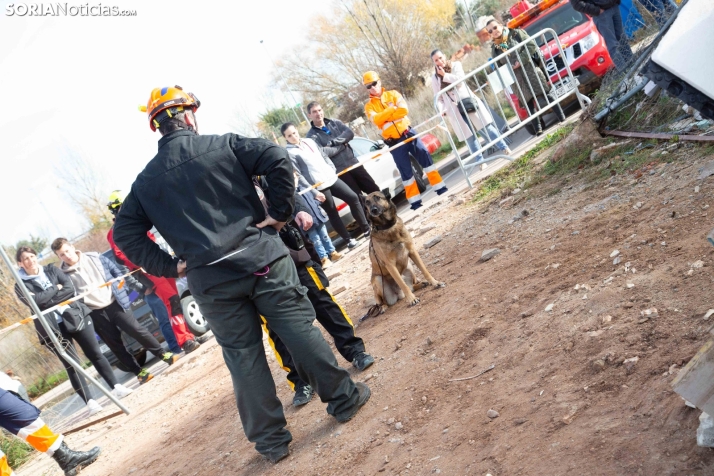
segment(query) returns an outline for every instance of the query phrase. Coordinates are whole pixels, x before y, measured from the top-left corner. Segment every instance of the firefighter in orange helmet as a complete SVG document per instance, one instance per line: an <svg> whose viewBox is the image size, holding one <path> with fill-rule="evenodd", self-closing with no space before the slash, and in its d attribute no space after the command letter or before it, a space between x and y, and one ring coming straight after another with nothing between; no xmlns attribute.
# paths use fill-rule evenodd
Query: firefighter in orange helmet
<svg viewBox="0 0 714 476"><path fill-rule="evenodd" d="M417 134L411 129L406 102L401 94L395 90L386 91L383 87L378 74L373 71L367 71L363 77L363 83L369 91L370 98L365 107L365 114L381 131L385 143L391 147L413 137ZM421 196L414 176L410 159L410 154L416 159L426 173L432 187L438 195L445 193L447 189L426 147L421 140L417 138L391 151L393 157L401 176L407 197L412 209L419 209L422 205Z"/></svg>

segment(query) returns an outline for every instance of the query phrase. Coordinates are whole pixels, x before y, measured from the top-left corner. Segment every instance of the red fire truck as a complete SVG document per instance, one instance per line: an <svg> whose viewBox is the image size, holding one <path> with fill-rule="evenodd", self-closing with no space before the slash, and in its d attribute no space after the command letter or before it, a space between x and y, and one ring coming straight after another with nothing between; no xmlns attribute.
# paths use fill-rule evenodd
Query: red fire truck
<svg viewBox="0 0 714 476"><path fill-rule="evenodd" d="M568 0L545 0L519 14L507 23L508 28L521 28L530 35L534 35L546 28L554 29L564 50L565 58L558 54L558 50L554 39L545 44L542 36L535 37L535 41L540 46L546 60L546 68L554 84L561 78L568 79L565 65L566 61L579 85L580 92L585 94L598 88L602 77L613 65L604 40L598 31L591 17L585 14L575 11ZM528 116L515 94L511 94L509 99L522 120ZM555 96L561 96L573 89L567 81L564 85L556 84ZM522 4L528 2L518 2L519 9L511 9L515 12L522 11Z"/></svg>

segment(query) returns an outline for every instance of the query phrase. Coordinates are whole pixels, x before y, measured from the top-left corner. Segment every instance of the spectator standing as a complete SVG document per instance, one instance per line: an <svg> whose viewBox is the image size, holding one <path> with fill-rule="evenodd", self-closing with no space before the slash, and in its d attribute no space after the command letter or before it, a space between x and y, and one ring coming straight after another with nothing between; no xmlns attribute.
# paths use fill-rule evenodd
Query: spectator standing
<svg viewBox="0 0 714 476"><path fill-rule="evenodd" d="M314 197L312 193L307 193L303 196L298 195L300 201L304 200L306 206L306 210L310 215L312 219L312 226L305 232L313 243L323 268L342 257L336 250L328 234L325 224L328 220L327 215L320 205L320 202ZM299 183L299 175L297 171L294 171L295 176L296 190L301 191L298 187Z"/></svg>
<svg viewBox="0 0 714 476"><path fill-rule="evenodd" d="M500 134L493 123L493 118L489 110L478 97L473 95L466 84L462 83L446 93L439 96L438 105L440 112L447 117L460 142L466 141L471 154L479 150L477 131L490 141L498 138ZM437 49L432 52L431 57L435 67L435 71L431 83L435 95L448 86L464 78L465 74L461 62L447 60L442 51ZM506 155L513 153L504 141L500 140L496 145ZM474 110L469 112L469 101ZM482 160L483 156L479 155L476 160Z"/></svg>
<svg viewBox="0 0 714 476"><path fill-rule="evenodd" d="M86 452L75 451L68 447L64 440L64 435L53 432L41 418L39 409L30 403L3 389L0 389L0 426L27 443L35 449L54 459L66 476L76 476L80 470L96 461L101 451L100 447L95 447ZM6 455L0 449L0 476L14 476L14 472L9 466Z"/></svg>
<svg viewBox="0 0 714 476"><path fill-rule="evenodd" d="M525 49L513 52L508 55L518 87L515 88L520 101L528 110L531 115L542 109L539 100L539 96L549 103L555 100L551 93L552 85L548 80L544 71L544 63L540 49L534 40L526 43ZM485 26L493 41L492 46L492 52L493 58L500 55L531 37L523 29L509 29L496 20L492 18ZM545 126L543 115L534 118L531 122L535 135L541 135ZM560 122L565 121L566 117L560 105L555 104L547 108L554 110ZM497 63L502 66L507 64L505 57Z"/></svg>
<svg viewBox="0 0 714 476"><path fill-rule="evenodd" d="M161 133L157 154L137 177L118 214L114 228L114 240L128 258L152 275L173 278L186 274L192 294L213 331L231 375L241 422L246 436L260 453L274 463L288 456L291 436L267 361L262 341L261 315L292 351L297 371L327 405L327 412L339 422L348 422L369 399L371 393L367 384L353 382L346 371L340 368L329 346L312 322L315 315L287 249L278 236L279 231L293 213L295 187L292 167L286 150L266 140L247 138L235 134L199 135L195 114L200 104L197 98L178 87L165 87L152 90L146 109L150 128ZM270 186L272 195L267 214L254 187L253 176L263 176ZM146 235L154 225L177 255L170 256Z"/></svg>
<svg viewBox="0 0 714 476"><path fill-rule="evenodd" d="M186 325L175 280L148 275L142 271L138 271L138 278L145 278L146 291L144 297L159 322L161 331L170 349L174 353L184 352L189 353L197 349L201 345ZM107 232L107 239L118 263L133 271L139 268L127 258L123 252L117 247L113 239L113 227ZM121 191L116 189L110 196L108 207L114 218L119 211L126 195ZM149 237L153 240L154 236L149 232Z"/></svg>
<svg viewBox="0 0 714 476"><path fill-rule="evenodd" d="M370 235L370 227L365 216L363 207L356 193L337 176L335 164L329 159L330 147L323 148L311 139L302 139L294 123L286 123L281 126L281 132L288 143L286 147L293 165L300 175L312 186L325 197L322 203L333 229L340 235L350 248L357 246L357 242L351 238L341 218L334 202L333 196L339 198L347 204L365 237ZM314 195L320 200L320 194Z"/></svg>
<svg viewBox="0 0 714 476"><path fill-rule="evenodd" d="M627 37L624 33L621 13L619 8L620 0L571 0L572 7L577 11L591 16L600 34L605 41L608 52L618 72L624 73L632 58L632 52Z"/></svg>
<svg viewBox="0 0 714 476"><path fill-rule="evenodd" d="M314 309L317 320L334 339L335 346L339 353L359 371L363 371L374 363L374 358L366 352L363 340L355 335L354 325L346 312L327 289L329 282L323 270L312 242L307 240L288 239L285 232L281 236L297 269L300 282L307 290L307 296ZM294 361L288 349L266 319L262 318L263 330L267 334L278 361L287 374L288 384L295 393L293 400L293 406L302 406L310 401L314 392L312 386L300 377ZM297 233L303 233L313 225L311 215L302 196L295 192L295 217L288 225ZM270 199L270 190L266 181L256 184L256 190L267 209Z"/></svg>
<svg viewBox="0 0 714 476"><path fill-rule="evenodd" d="M122 330L154 355L160 358L170 366L179 358L176 354L164 351L160 344L143 325L136 320L130 308L130 301L125 290L116 282L110 287L100 287L103 283L122 276L121 271L107 258L95 252L84 253L78 250L65 238L56 238L50 247L63 262L61 268L69 277L79 293L93 291L84 298L88 307L92 310L91 315L98 334L115 355L138 379L142 385L154 377L147 369L141 368L133 355L129 353L122 340L121 334Z"/></svg>
<svg viewBox="0 0 714 476"><path fill-rule="evenodd" d="M422 201L420 192L414 176L410 155L414 157L421 166L435 192L440 195L448 191L426 147L419 138L411 140L416 134L410 126L407 103L399 92L395 90L388 91L382 87L381 80L376 72L368 71L363 76L363 83L369 92L370 98L365 105L365 113L367 117L381 132L385 143L391 147L404 142L405 144L392 150L391 152L402 179L406 196L413 210L422 207Z"/></svg>
<svg viewBox="0 0 714 476"><path fill-rule="evenodd" d="M315 141L319 146L331 148L329 157L335 166L338 173L350 167L359 163L349 143L354 137L354 132L347 126L339 120L325 118L322 106L317 102L312 101L307 107L307 113L311 120L311 127L305 136ZM360 197L360 201L363 203L362 193L367 194L380 191L378 186L364 166L359 166L341 175L340 179L344 182Z"/></svg>
<svg viewBox="0 0 714 476"><path fill-rule="evenodd" d="M108 361L101 351L95 336L95 327L90 316L91 311L81 299L77 301L45 315L47 320L67 353L79 361L79 356L73 342L77 343L117 398L123 398L133 391L120 384L114 374ZM67 275L52 264L42 267L37 260L37 254L33 248L23 245L17 250L16 260L20 268L19 274L41 312L76 296L75 287ZM102 407L92 398L86 381L58 351L38 318L33 320L40 342L56 355L65 368L72 387L87 405L89 416L101 411ZM17 283L14 291L23 303L30 307Z"/></svg>

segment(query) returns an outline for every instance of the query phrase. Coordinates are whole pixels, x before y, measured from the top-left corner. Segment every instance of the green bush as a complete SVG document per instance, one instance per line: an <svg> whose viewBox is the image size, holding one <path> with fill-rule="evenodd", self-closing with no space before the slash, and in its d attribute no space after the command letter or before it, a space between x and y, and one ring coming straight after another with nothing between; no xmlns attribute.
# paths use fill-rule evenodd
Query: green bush
<svg viewBox="0 0 714 476"><path fill-rule="evenodd" d="M8 462L11 468L17 469L21 465L29 459L33 452L33 448L20 439L9 434L3 431L4 432L0 432L0 449L7 457Z"/></svg>

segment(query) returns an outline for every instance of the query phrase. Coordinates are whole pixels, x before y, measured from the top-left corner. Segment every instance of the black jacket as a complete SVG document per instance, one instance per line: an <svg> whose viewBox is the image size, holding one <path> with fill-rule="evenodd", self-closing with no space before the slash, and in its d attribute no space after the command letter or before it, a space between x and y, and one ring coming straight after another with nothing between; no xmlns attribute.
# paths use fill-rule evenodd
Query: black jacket
<svg viewBox="0 0 714 476"><path fill-rule="evenodd" d="M75 289L71 280L64 272L57 268L52 264L42 267L48 279L53 285L44 290L36 280L23 280L27 289L31 292L37 305L41 311L48 309L68 299L72 298L75 294ZM49 345L51 342L45 329L41 324L39 319L34 319L33 323L39 335L40 341L43 345ZM84 316L89 315L90 309L80 301L76 301L69 306L82 310L81 311ZM16 294L22 302L30 308L30 304L27 301L18 284L16 284L14 289ZM60 334L58 323L54 315L47 315L46 318L49 324ZM58 284L62 285L62 289L58 289Z"/></svg>
<svg viewBox="0 0 714 476"><path fill-rule="evenodd" d="M294 185L293 170L286 150L266 140L243 137L235 134L217 135L198 135L190 131L183 130L171 132L159 140L157 154L137 177L118 214L114 228L114 241L131 261L154 276L177 277L177 263L180 258L187 262L189 286L193 287L191 272L202 267L215 271L219 266L206 266L234 251L240 251L231 257L232 277L236 278L236 271L246 276L288 253L272 227L259 229L254 226L265 219L265 212L252 183L253 175L264 175L273 192L268 213L277 221L287 221L292 214ZM146 235L153 225L175 252L176 257L171 257ZM205 279L221 280L221 276L207 277L210 271L200 272L202 282L193 284L204 289L218 283Z"/></svg>
<svg viewBox="0 0 714 476"><path fill-rule="evenodd" d="M338 173L350 166L359 163L349 143L354 137L354 133L350 128L340 121L324 118L325 127L331 132L328 134L320 128L312 125L311 129L307 132L306 137L312 139L323 147L332 147L336 151L327 150L330 158L334 164Z"/></svg>
<svg viewBox="0 0 714 476"><path fill-rule="evenodd" d="M600 15L600 9L605 10L619 5L621 0L570 0L571 5L576 11L587 14L591 16L596 16Z"/></svg>

